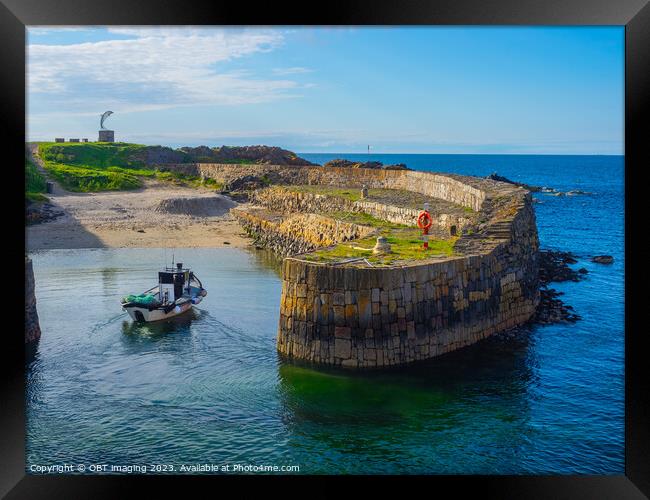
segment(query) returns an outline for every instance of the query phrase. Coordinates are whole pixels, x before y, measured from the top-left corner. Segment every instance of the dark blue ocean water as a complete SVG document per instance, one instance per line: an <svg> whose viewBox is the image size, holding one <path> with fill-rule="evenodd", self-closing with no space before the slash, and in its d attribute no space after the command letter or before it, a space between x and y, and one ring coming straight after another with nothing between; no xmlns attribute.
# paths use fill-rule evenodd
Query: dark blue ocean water
<svg viewBox="0 0 650 500"><path fill-rule="evenodd" d="M578 189L591 194L571 196L534 195L541 246L574 252L583 258L577 265L590 271L583 282L554 285L583 319L575 324L525 327L514 338L494 337L459 351L406 369L364 374L311 369L282 362L275 353L280 287L277 263L265 253L230 249L183 249L183 259L195 269L210 292L193 315L160 325L134 326L119 309L119 297L148 286L164 258L164 249L57 250L33 253L37 298L43 336L27 374L27 469L36 464L171 464L178 473L181 464L300 465L300 473L622 474L624 470L624 166L623 157L581 156L351 155L300 154L318 164L336 157L407 164L410 168L484 176L494 171L513 180L569 191ZM611 267L591 263L586 256L605 253L615 256Z"/></svg>

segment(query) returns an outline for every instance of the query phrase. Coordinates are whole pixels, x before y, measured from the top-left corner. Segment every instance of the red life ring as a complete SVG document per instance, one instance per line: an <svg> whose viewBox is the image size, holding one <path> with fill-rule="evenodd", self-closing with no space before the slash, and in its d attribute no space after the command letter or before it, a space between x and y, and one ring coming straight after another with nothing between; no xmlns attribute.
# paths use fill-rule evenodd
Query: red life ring
<svg viewBox="0 0 650 500"><path fill-rule="evenodd" d="M426 211L422 211L419 215L417 220L417 224L419 228L423 229L427 229L431 227L433 221L431 215ZM426 219L426 222L423 222L423 219Z"/></svg>

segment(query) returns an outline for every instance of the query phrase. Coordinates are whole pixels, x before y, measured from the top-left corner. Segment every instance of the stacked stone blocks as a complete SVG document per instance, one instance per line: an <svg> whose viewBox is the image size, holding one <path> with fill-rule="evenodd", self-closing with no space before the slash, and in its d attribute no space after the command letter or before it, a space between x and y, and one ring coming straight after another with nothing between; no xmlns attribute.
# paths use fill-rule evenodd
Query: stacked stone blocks
<svg viewBox="0 0 650 500"><path fill-rule="evenodd" d="M341 242L354 240L365 237L373 233L374 229L366 226L343 222L315 214L310 213L294 215L286 218L268 217L264 211L259 212L250 210L231 209L231 213L258 245L271 249L277 254L283 256L292 255L309 252L317 248L331 246Z"/></svg>
<svg viewBox="0 0 650 500"><path fill-rule="evenodd" d="M194 163L190 164L167 164L154 164L159 169L173 171L206 178L211 178L225 185L246 176L266 177L276 184L346 186L360 189L365 185L370 189L379 188L408 190L468 207L476 211L480 210L486 195L484 187L494 186L495 181L451 174L440 174L409 170L388 170L357 168L308 166L217 164Z"/></svg>
<svg viewBox="0 0 650 500"><path fill-rule="evenodd" d="M507 206L499 207L507 216L487 209L480 214L487 222L480 233L461 237L463 255L433 262L413 263L386 268L350 265L334 266L302 260L299 256L285 259L283 265L283 284L277 346L280 352L290 358L321 364L353 368L377 368L405 364L434 357L474 343L493 334L525 323L534 313L539 301L538 280L538 238L530 193L503 187L492 192L492 196L509 196Z"/></svg>
<svg viewBox="0 0 650 500"><path fill-rule="evenodd" d="M295 191L282 186L273 186L255 191L250 194L250 202L284 214L297 213L321 213L341 211L365 213L379 219L394 223L410 226L416 226L416 221L421 209L416 209L385 204L365 199L353 201L345 198L316 193ZM460 230L470 222L470 218L444 213L432 213L435 225L448 233L450 226L455 225Z"/></svg>
<svg viewBox="0 0 650 500"><path fill-rule="evenodd" d="M539 301L538 275L539 261L539 244L531 195L526 190L506 183L470 177L414 171L392 171L356 168L291 167L267 165L236 165L194 164L164 167L212 178L224 183L243 175L265 175L275 183L378 188L408 190L468 207L479 213L477 231L462 234L455 246L457 256L388 267L371 267L361 264L335 265L304 260L299 256L284 258L282 274L283 278L277 345L279 352L290 358L321 364L354 368L375 368L400 365L434 357L474 343L496 333L525 323L534 313ZM258 223L253 216L249 221L253 231L273 233L277 225ZM314 219L313 233L320 234L323 221ZM304 198L282 203L304 203ZM330 203L313 199L308 204ZM300 253L291 249L284 254ZM293 248L306 248L297 243ZM303 241L313 239L308 234Z"/></svg>

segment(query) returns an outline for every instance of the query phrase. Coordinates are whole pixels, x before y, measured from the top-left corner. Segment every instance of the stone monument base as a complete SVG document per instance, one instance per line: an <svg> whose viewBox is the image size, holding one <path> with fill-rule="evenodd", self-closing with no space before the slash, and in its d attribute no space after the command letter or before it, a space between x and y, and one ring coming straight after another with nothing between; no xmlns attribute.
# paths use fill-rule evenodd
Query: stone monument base
<svg viewBox="0 0 650 500"><path fill-rule="evenodd" d="M114 131L112 130L99 130L99 134L98 139L99 142L114 142Z"/></svg>

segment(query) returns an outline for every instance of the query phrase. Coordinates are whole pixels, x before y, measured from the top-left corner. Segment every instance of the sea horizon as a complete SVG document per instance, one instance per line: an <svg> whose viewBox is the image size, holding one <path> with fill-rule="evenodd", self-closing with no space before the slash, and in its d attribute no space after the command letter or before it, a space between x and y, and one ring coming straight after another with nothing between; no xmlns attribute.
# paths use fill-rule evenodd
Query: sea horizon
<svg viewBox="0 0 650 500"><path fill-rule="evenodd" d="M296 151L297 154L340 155L361 155L370 156L374 155L389 156L409 155L426 156L565 156L578 157L582 156L591 157L595 156L614 157L624 157L626 154L566 154L544 153L410 153L406 152L394 153L371 153L369 154L365 152L324 152L304 151L300 152Z"/></svg>

